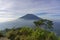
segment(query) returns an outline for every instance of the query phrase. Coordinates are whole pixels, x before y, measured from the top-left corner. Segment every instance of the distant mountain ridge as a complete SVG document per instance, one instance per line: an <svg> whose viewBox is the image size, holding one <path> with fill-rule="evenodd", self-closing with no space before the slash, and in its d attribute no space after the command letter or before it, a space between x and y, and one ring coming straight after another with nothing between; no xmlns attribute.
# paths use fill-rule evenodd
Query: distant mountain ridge
<svg viewBox="0 0 60 40"><path fill-rule="evenodd" d="M33 14L28 14L26 15L20 18L23 18L21 19L31 20L35 20L40 19L40 18Z"/></svg>

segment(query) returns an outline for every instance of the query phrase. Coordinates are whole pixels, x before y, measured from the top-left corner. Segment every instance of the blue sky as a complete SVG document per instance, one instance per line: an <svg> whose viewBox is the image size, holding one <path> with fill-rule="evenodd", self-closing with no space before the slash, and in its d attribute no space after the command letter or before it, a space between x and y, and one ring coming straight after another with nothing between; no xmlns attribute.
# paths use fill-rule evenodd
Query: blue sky
<svg viewBox="0 0 60 40"><path fill-rule="evenodd" d="M53 19L54 18L59 19L60 15L60 0L0 0L0 21L5 20L3 19L8 19L5 21L10 20L14 19L12 18L17 18L22 16L26 14L34 14L38 15L39 14L43 14L41 15L40 16L43 17L48 18L52 18ZM44 15L44 13L45 13L45 14Z"/></svg>

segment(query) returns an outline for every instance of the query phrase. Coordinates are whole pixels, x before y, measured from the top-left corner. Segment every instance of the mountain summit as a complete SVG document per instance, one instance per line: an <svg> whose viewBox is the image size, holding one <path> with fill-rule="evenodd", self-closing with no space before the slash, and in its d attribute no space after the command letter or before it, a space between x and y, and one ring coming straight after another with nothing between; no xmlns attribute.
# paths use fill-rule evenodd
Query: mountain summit
<svg viewBox="0 0 60 40"><path fill-rule="evenodd" d="M40 19L40 18L33 14L28 14L26 15L20 18L23 18L21 19L32 20L36 20Z"/></svg>

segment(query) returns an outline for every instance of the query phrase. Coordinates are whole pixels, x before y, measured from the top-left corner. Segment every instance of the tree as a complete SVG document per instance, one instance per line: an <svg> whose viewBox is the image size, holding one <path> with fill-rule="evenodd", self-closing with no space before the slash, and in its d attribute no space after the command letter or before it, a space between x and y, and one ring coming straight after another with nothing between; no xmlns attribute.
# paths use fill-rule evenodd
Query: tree
<svg viewBox="0 0 60 40"><path fill-rule="evenodd" d="M39 27L42 25L44 25L48 27L49 29L53 28L53 22L49 20L45 19L40 19L42 20L35 21L34 24Z"/></svg>

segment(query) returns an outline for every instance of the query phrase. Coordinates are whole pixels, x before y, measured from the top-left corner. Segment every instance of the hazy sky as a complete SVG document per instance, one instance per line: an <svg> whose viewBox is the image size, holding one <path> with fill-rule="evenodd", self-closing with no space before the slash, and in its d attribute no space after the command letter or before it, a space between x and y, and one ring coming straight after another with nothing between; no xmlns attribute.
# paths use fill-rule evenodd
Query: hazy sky
<svg viewBox="0 0 60 40"><path fill-rule="evenodd" d="M3 22L3 21L12 20L14 18L16 18L24 15L29 13L30 14L35 14L39 16L47 18L48 17L49 18L53 17L59 19L60 15L60 0L0 0L0 21ZM38 15L38 14L42 14L43 15ZM44 15L44 13L45 13L45 14Z"/></svg>

